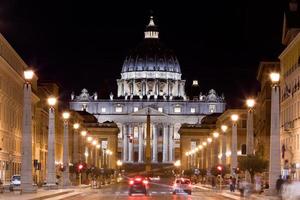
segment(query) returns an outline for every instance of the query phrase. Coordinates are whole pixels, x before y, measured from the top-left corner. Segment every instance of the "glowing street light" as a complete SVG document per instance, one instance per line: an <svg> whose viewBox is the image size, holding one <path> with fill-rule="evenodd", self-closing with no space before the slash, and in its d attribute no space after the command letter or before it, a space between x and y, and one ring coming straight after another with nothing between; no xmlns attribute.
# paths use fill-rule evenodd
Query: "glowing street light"
<svg viewBox="0 0 300 200"><path fill-rule="evenodd" d="M247 107L251 109L252 108L253 108L255 104L255 100L253 99L247 99L246 101Z"/></svg>
<svg viewBox="0 0 300 200"><path fill-rule="evenodd" d="M278 83L280 79L280 74L276 72L272 72L271 74L270 72L270 78L273 84L274 83Z"/></svg>
<svg viewBox="0 0 300 200"><path fill-rule="evenodd" d="M52 107L56 104L57 100L57 98L55 97L49 97L47 100L48 103L50 107Z"/></svg>
<svg viewBox="0 0 300 200"><path fill-rule="evenodd" d="M225 133L227 131L228 127L227 125L221 125L221 130Z"/></svg>
<svg viewBox="0 0 300 200"><path fill-rule="evenodd" d="M92 142L93 138L90 136L88 136L87 139L88 142Z"/></svg>
<svg viewBox="0 0 300 200"><path fill-rule="evenodd" d="M207 142L202 142L202 144L204 147L207 146Z"/></svg>
<svg viewBox="0 0 300 200"><path fill-rule="evenodd" d="M28 81L32 80L32 79L34 75L34 71L32 70L25 70L24 73L24 77L26 81Z"/></svg>
<svg viewBox="0 0 300 200"><path fill-rule="evenodd" d="M212 142L212 138L208 137L210 138L207 138L207 142L210 144Z"/></svg>
<svg viewBox="0 0 300 200"><path fill-rule="evenodd" d="M218 132L214 132L213 135L214 138L218 138L219 137L219 133Z"/></svg>
<svg viewBox="0 0 300 200"><path fill-rule="evenodd" d="M231 116L231 120L234 122L236 122L239 118L240 117L236 114L232 114Z"/></svg>
<svg viewBox="0 0 300 200"><path fill-rule="evenodd" d="M79 130L80 124L78 123L74 123L73 126L73 128L77 130L78 128Z"/></svg>
<svg viewBox="0 0 300 200"><path fill-rule="evenodd" d="M81 136L85 137L87 135L87 131L83 130L81 132Z"/></svg>

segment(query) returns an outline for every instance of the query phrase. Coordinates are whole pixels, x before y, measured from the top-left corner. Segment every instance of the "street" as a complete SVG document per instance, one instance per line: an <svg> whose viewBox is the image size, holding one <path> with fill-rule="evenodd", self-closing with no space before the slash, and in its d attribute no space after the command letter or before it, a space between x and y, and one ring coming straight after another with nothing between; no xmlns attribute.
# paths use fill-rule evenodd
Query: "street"
<svg viewBox="0 0 300 200"><path fill-rule="evenodd" d="M149 188L149 196L139 195L128 196L128 184L125 182L117 184L100 189L90 189L83 193L75 197L65 199L72 200L80 200L84 199L86 200L111 199L109 200L118 199L131 199L135 200L142 199L164 199L162 200L171 199L190 199L213 200L238 199L240 198L228 198L221 195L217 193L212 191L195 188L193 190L192 195L180 194L172 195L172 188L170 183L167 179L163 181L150 183Z"/></svg>

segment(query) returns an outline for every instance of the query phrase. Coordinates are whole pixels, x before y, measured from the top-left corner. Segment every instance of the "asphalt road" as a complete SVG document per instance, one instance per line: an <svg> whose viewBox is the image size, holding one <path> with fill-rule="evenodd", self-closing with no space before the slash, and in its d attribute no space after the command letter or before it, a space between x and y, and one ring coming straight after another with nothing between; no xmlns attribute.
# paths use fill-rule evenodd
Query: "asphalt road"
<svg viewBox="0 0 300 200"><path fill-rule="evenodd" d="M123 200L127 199L134 200L142 200L146 199L157 200L166 200L170 199L175 200L179 199L190 200L195 200L199 199L204 200L229 200L232 198L228 198L214 192L208 190L204 190L196 188L193 188L192 195L182 194L173 195L172 193L171 180L162 180L162 181L150 183L148 193L149 191L149 196L140 195L128 196L128 183L126 182L113 185L100 189L91 189L87 190L83 193L75 197L65 199L72 200L105 200L114 200L118 199Z"/></svg>

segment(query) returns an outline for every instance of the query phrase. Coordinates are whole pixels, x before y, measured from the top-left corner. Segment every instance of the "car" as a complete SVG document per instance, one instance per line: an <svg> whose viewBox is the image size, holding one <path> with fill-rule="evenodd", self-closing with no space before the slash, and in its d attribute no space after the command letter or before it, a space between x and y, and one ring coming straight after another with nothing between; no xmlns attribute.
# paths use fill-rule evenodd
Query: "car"
<svg viewBox="0 0 300 200"><path fill-rule="evenodd" d="M14 187L19 187L21 184L21 176L19 175L13 175L11 178L11 180L9 188L10 191L13 191Z"/></svg>
<svg viewBox="0 0 300 200"><path fill-rule="evenodd" d="M142 194L147 195L148 193L148 179L141 177L136 177L129 180L129 196L131 196L133 194Z"/></svg>
<svg viewBox="0 0 300 200"><path fill-rule="evenodd" d="M174 195L178 193L186 193L190 195L191 195L192 191L192 187L191 180L186 178L176 178L173 185L173 193Z"/></svg>

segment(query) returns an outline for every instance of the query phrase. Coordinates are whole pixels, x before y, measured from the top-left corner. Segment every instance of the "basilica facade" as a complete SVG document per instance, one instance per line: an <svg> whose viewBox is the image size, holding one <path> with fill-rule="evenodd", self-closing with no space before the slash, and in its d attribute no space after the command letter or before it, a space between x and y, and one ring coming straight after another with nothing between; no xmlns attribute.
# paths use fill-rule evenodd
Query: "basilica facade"
<svg viewBox="0 0 300 200"><path fill-rule="evenodd" d="M145 159L146 133L146 116L150 113L151 121L150 135L151 141L152 163L171 163L180 158L180 136L178 132L182 124L186 123L191 124L201 123L201 119L206 116L213 113L223 113L225 109L225 104L224 97L217 95L216 91L212 89L205 95L201 93L191 99L187 97L185 90L185 80L182 80L179 62L173 51L169 49L160 41L158 28L154 22L153 17L150 17L150 21L145 30L144 35L144 40L134 49L129 54L124 61L121 73L121 78L117 80L117 95L111 93L109 99L99 99L97 93L90 94L87 89L83 89L79 95L72 93L71 97L70 106L71 110L79 111L84 110L92 114L97 118L99 123L107 121L114 121L118 126L120 131L118 135L117 150L117 155L125 163L143 163Z"/></svg>

